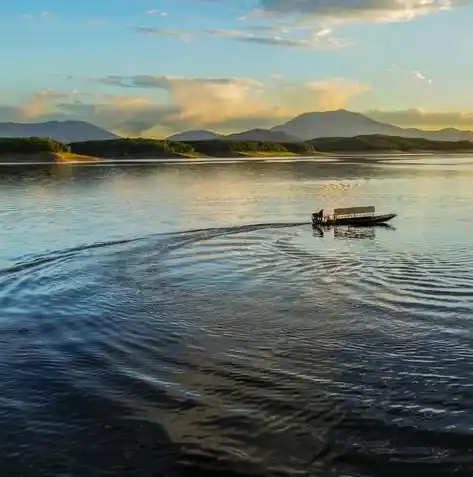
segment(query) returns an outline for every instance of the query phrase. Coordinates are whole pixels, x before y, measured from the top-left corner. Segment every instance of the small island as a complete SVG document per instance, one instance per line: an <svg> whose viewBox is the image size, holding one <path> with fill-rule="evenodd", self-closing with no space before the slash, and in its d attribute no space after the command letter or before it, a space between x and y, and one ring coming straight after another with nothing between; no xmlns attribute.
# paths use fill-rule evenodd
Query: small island
<svg viewBox="0 0 473 477"><path fill-rule="evenodd" d="M319 138L309 141L280 143L274 142L245 141L218 139L191 141L175 141L140 138L123 138L80 142L64 143L47 138L34 137L22 138L0 138L0 163L69 162L99 162L103 160L127 161L151 159L194 158L217 158L299 156L330 155L358 153L370 154L374 153L433 152L473 152L473 142L465 141L436 141L420 138L409 138L379 135L365 135L353 137L337 137Z"/></svg>

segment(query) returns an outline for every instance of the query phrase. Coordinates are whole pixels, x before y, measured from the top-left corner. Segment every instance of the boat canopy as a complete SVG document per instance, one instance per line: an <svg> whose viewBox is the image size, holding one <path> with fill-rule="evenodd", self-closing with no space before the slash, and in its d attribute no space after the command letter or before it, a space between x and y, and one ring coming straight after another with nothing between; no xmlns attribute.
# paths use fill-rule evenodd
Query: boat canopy
<svg viewBox="0 0 473 477"><path fill-rule="evenodd" d="M373 206L369 206L365 207L360 207L344 208L340 208L334 209L333 213L334 217L347 216L359 215L366 214L374 214L375 212L375 207Z"/></svg>

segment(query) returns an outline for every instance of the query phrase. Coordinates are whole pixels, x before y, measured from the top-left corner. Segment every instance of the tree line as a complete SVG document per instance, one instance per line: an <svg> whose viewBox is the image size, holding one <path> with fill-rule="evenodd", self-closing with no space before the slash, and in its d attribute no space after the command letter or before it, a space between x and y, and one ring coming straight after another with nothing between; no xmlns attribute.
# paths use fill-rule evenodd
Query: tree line
<svg viewBox="0 0 473 477"><path fill-rule="evenodd" d="M376 135L362 135L353 137L337 137L321 138L311 141L318 151L329 152L364 152L387 151L407 152L410 151L450 151L473 150L473 143L465 140L459 141L439 141L420 138L408 138L396 136Z"/></svg>
<svg viewBox="0 0 473 477"><path fill-rule="evenodd" d="M25 138L0 138L0 153L5 154L12 154L19 153L23 154L28 153L55 152L70 152L71 148L70 146L49 138L31 137Z"/></svg>
<svg viewBox="0 0 473 477"><path fill-rule="evenodd" d="M24 138L0 138L0 154L18 154L47 152L52 153L71 153L102 158L122 159L131 158L164 158L180 156L191 156L201 155L213 157L226 157L242 154L249 155L260 152L269 153L289 153L303 155L308 155L320 152L332 152L419 151L460 151L473 150L473 143L468 141L451 142L447 141L433 141L421 138L409 138L379 135L366 135L346 138L319 138L311 141L294 143L285 143L226 140L222 139L214 140L186 141L182 142L139 138L130 138L77 142L66 144L47 138L34 137Z"/></svg>
<svg viewBox="0 0 473 477"><path fill-rule="evenodd" d="M105 140L97 140L65 144L46 138L33 138L14 138L0 139L0 153L51 152L69 152L77 154L106 158L138 158L171 157L177 155L190 155L227 156L239 153L273 152L278 153L306 153L315 152L312 145L308 143L282 143L247 141L208 140L204 141L188 141L184 142L138 138L129 138Z"/></svg>

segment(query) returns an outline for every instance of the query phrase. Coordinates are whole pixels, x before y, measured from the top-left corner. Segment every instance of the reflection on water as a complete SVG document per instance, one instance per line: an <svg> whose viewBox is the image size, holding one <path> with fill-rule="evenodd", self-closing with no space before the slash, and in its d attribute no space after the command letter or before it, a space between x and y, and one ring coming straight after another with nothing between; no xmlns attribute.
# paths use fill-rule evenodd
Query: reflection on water
<svg viewBox="0 0 473 477"><path fill-rule="evenodd" d="M446 173L431 167L404 169L385 166L379 161L344 164L292 163L174 164L115 166L0 168L0 262L1 400L0 466L7 476L267 476L420 476L471 475L472 461L473 269L471 180L463 165ZM362 203L399 213L392 226L311 228L310 215L315 209L356 205Z"/></svg>
<svg viewBox="0 0 473 477"><path fill-rule="evenodd" d="M386 228L391 230L395 230L395 227L376 225L378 226L370 226L366 227L356 226L323 226L313 225L314 235L316 237L325 237L326 234L332 233L334 239L374 239L376 236L376 228L381 227Z"/></svg>
<svg viewBox="0 0 473 477"><path fill-rule="evenodd" d="M357 228L359 227L334 227L334 238L345 239L343 238L355 239L353 238L360 239L374 239L376 230L375 227Z"/></svg>

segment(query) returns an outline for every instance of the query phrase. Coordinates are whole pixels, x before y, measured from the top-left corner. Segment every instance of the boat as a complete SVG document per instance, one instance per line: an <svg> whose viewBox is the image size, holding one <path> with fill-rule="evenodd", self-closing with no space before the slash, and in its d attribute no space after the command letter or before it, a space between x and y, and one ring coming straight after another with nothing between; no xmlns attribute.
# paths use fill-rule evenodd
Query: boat
<svg viewBox="0 0 473 477"><path fill-rule="evenodd" d="M332 215L324 215L323 209L320 211L312 214L312 226L331 226L340 225L363 226L370 226L384 224L398 215L394 213L380 214L375 214L375 206L368 206L366 207L338 208L333 210Z"/></svg>

